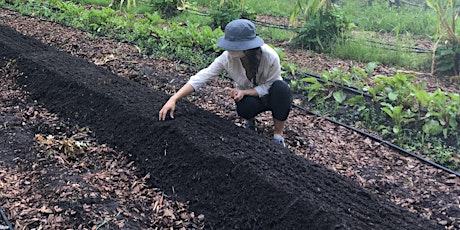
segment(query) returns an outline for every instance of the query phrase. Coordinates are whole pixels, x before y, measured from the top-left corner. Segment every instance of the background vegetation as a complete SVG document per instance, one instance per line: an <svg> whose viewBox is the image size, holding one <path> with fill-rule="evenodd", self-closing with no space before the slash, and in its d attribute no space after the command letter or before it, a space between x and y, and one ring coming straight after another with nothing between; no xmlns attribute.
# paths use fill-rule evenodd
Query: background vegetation
<svg viewBox="0 0 460 230"><path fill-rule="evenodd" d="M27 14L45 18L93 33L136 45L145 53L178 59L197 69L205 67L222 52L215 44L216 39L223 35L223 29L226 23L237 18L253 19L258 25L258 32L269 42L283 42L310 52L320 52L328 55L369 63L365 69L354 67L348 72L335 68L321 73L316 77L304 74L304 69L283 61L284 75L296 92L306 98L303 103L313 111L331 116L354 126L369 130L409 150L417 152L453 169L458 170L460 141L459 135L460 101L458 94L440 91L432 92L425 91L426 85L416 82L413 75L396 74L392 76L370 76L378 64L390 65L414 70L429 71L439 77L458 77L458 49L456 1L429 0L423 1L414 1L409 5L395 5L386 0L363 1L357 0L341 1L321 0L197 0L193 2L184 0L129 0L125 1L85 0L66 1L58 0L0 0L0 5ZM257 21L257 15L268 15L282 18L283 24L268 24ZM415 48L420 41L434 43L435 51ZM275 47L282 59L285 55L281 48ZM356 89L361 93L350 93L345 87ZM427 143L434 147L426 148Z"/></svg>

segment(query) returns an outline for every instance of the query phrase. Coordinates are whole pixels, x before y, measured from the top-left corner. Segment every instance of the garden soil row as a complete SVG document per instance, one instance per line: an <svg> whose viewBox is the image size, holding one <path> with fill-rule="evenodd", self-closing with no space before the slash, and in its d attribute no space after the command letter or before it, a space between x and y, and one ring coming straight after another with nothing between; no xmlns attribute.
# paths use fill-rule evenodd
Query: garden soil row
<svg viewBox="0 0 460 230"><path fill-rule="evenodd" d="M51 111L82 127L90 127L100 141L106 143L123 152L136 163L142 175L151 174L151 186L157 186L177 199L189 202L190 209L205 214L207 229L420 229L440 229L439 225L409 212L364 190L351 180L280 147L262 138L184 100L179 103L174 120L158 121L158 112L169 96L164 92L151 89L112 73L87 61L56 50L30 37L22 35L8 27L0 26L0 55L3 61L13 60L23 74L17 81L32 97Z"/></svg>

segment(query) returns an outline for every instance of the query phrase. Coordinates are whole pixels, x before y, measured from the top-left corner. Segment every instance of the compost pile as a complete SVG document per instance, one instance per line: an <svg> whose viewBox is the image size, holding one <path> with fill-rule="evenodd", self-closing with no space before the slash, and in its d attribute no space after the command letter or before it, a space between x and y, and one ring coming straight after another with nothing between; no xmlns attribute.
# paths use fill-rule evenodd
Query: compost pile
<svg viewBox="0 0 460 230"><path fill-rule="evenodd" d="M261 229L428 229L459 228L459 178L394 152L382 145L321 119L307 115L305 111L293 111L286 132L289 149L282 149L269 141L270 117L267 113L259 118L262 130L260 135L241 128L232 103L225 91L219 90L229 83L222 79L214 82L206 89L179 103L175 121L157 122L158 111L171 93L183 84L194 70L182 67L179 63L161 58L142 56L135 47L100 38L91 39L83 32L34 18L22 17L13 12L1 10L0 54L2 58L1 79L1 149L0 188L2 192L0 204L16 228L37 228L44 227L89 229L101 227L125 229L153 229L157 228L214 229L256 228Z"/></svg>

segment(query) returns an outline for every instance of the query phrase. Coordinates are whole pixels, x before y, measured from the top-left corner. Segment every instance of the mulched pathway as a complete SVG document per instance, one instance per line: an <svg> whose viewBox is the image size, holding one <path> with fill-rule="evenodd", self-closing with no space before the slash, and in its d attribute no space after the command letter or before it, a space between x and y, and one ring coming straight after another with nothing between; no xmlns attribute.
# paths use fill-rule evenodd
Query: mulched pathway
<svg viewBox="0 0 460 230"><path fill-rule="evenodd" d="M115 205L113 197L104 204L91 205L95 197L109 197L104 191L104 186L118 188L123 185L99 183L110 181L105 178L126 178L117 180L138 184L153 205L165 195L153 193L157 190L144 187L146 178L136 178L129 165L118 152L91 139L90 130L80 130L76 127L68 127L44 109L28 102L17 103L25 99L19 89L15 89L4 75L20 74L13 67L3 67L2 76L2 102L2 118L10 122L3 126L8 128L8 132L2 132L4 143L1 152L18 151L25 156L2 160L0 188L3 194L9 194L5 197L16 201L5 205L2 198L2 207L11 213L17 214L13 220L21 226L46 226L46 223L65 223L59 219L59 213L74 213L72 206L62 207L43 202L45 198L50 198L49 191L33 196L31 190L24 188L31 184L37 187L51 183L62 183L62 190L74 195L76 199L87 198L88 202L85 211L88 219L74 219L97 226L105 221L113 226L119 226L123 224L116 221L117 212L104 210L104 205ZM381 144L301 110L294 109L291 114L286 132L288 149L355 181L368 191L407 209L423 218L433 220L447 229L460 229L460 179L405 156ZM150 87L171 93L178 89L195 70L182 66L178 62L162 58L142 56L134 46L100 38L90 38L83 32L53 23L33 18L20 16L12 11L0 10L0 22L69 53L89 60L115 73ZM241 126L231 101L222 86L229 85L224 79L213 82L202 92L198 92L188 99L195 104L224 118ZM64 133L84 136L88 139L76 139L87 145L86 151L100 152L86 160L72 161L73 155L65 155L65 150L57 148L65 142ZM171 221L171 217L183 210L186 205L172 201L166 202L166 206L151 220ZM264 114L257 118L261 126L260 136L266 137L270 136L271 123L270 114ZM184 212L185 220L182 226L202 226L202 217L191 212ZM122 193L116 198L127 202L129 207L139 207L133 200L124 200L133 195L119 188L114 194ZM66 168L53 170L53 175L48 175L52 170L38 171L24 167L35 163L40 169L59 165ZM33 146L35 155L26 154L29 149L16 150L16 140L29 140L19 146ZM97 167L97 170L90 170L95 162L116 162L114 166L108 165ZM62 176L73 176L78 183L64 183L58 179ZM125 215L138 216L140 223L147 223L147 217L127 211ZM73 184L89 184L93 186L80 190ZM81 175L81 171L91 173L96 176ZM144 206L140 213L149 212ZM62 197L70 202L72 196ZM27 205L32 203L35 205L27 210ZM322 64L327 63L327 59L320 59ZM98 179L98 175L110 175ZM47 135L36 135L41 131ZM17 134L26 136L18 139ZM48 183L44 182L41 178L47 178ZM167 78L158 76L168 74ZM335 61L327 65L334 66ZM120 206L120 212L126 211ZM43 221L46 216L50 221ZM98 170L109 170L104 173ZM49 133L54 134L49 138ZM297 51L297 55L303 54Z"/></svg>

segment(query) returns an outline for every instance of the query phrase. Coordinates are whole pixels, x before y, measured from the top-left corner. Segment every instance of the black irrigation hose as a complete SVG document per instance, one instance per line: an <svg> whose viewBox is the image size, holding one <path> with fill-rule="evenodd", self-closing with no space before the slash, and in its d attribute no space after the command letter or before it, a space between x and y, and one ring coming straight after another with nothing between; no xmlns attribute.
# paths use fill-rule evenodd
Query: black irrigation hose
<svg viewBox="0 0 460 230"><path fill-rule="evenodd" d="M386 43L369 40L366 40L366 42L371 43L377 44L382 46L373 46L376 48L382 48L396 51L400 51L400 49L398 49L398 47L403 49L410 50L412 51L410 52L421 53L431 53L431 50L421 48L417 47L402 46L398 46L390 43ZM391 47L397 47L395 48L389 48ZM385 47L382 47L383 45Z"/></svg>
<svg viewBox="0 0 460 230"><path fill-rule="evenodd" d="M274 24L261 21L253 19L250 21L253 21L255 24L260 25L266 27L281 29L288 30L297 30L297 29L291 26L284 25L278 24Z"/></svg>
<svg viewBox="0 0 460 230"><path fill-rule="evenodd" d="M288 25L286 25L269 23L261 21L255 19L251 19L254 23L255 24L265 27L279 29L286 30L295 31L298 29ZM381 45L382 46L370 46L376 48L381 48L396 51L400 51L400 50L396 48L391 48L393 47L397 47L399 46L389 43L376 42L374 41L368 40L365 42L373 43ZM432 51L421 48L418 47L400 46L402 48L411 51L409 52L420 53L429 53ZM210 14L206 12L202 12L197 10L191 9L187 9L187 11L188 11L201 16L210 16Z"/></svg>
<svg viewBox="0 0 460 230"><path fill-rule="evenodd" d="M405 4L411 6L421 7L425 8L429 8L427 4L425 3L426 4L421 4L413 3L405 1L401 1L402 4ZM460 5L456 5L456 7L460 7Z"/></svg>
<svg viewBox="0 0 460 230"><path fill-rule="evenodd" d="M353 93L358 95L362 95L369 98L372 98L372 95L369 94L359 90L357 88L344 85L339 83L340 82L332 81L328 81L331 82L335 85L345 90ZM302 75L315 78L320 82L324 84L326 81L320 78L320 77L310 73L304 72L306 73L302 73Z"/></svg>
<svg viewBox="0 0 460 230"><path fill-rule="evenodd" d="M426 7L428 6L424 5L408 2L404 1L401 1L402 4L404 4L412 6L422 7Z"/></svg>
<svg viewBox="0 0 460 230"><path fill-rule="evenodd" d="M400 152L410 156L418 159L423 162L445 171L449 173L454 174L458 177L460 177L460 174L438 164L434 162L430 161L415 154L413 154L400 147L378 137L355 128L345 124L306 110L306 109L300 106L293 104L294 107L298 108L314 115L325 119L331 122L342 126L359 133L363 135L371 138L378 142L386 144L394 149L398 150ZM289 26L276 24L272 24L254 20L255 23L264 26L269 27L290 30L295 29ZM337 82L332 82L335 84L343 88L344 89L357 94L369 97L373 97L372 96L357 89L352 87L348 87L341 84ZM0 206L0 212L3 218L7 223L9 228L12 230L13 228L9 223L3 211ZM325 81L315 75L308 73L304 73L304 75L316 78L319 82L325 83ZM405 47L416 50L417 53L426 52L426 50L420 48L414 47ZM209 14L201 12L196 10L186 9L189 11L203 15L207 15ZM390 46L395 46L391 44L379 43L380 44Z"/></svg>
<svg viewBox="0 0 460 230"><path fill-rule="evenodd" d="M265 27L294 31L298 29L296 28L295 28L291 26L278 24L274 24L261 21L254 19L250 19L256 24ZM376 43L385 46L389 46L387 47L375 47L374 45L374 48L382 48L390 50L399 51L398 49L394 48L388 48L391 47L396 47L396 45L389 43L385 43L372 41L368 40L367 42L372 43ZM428 53L432 51L416 47L412 47L402 46L402 48L413 50L410 52L421 53ZM186 9L186 11L202 16L210 16L210 14L208 13L193 9ZM60 9L58 8L53 8L51 9L55 12L60 11ZM69 27L69 26L59 22L55 21L54 22L64 26ZM9 4L11 3L7 2L5 2ZM41 18L38 19L42 20ZM38 4L33 4L36 5ZM124 42L126 41L121 41Z"/></svg>
<svg viewBox="0 0 460 230"><path fill-rule="evenodd" d="M372 134L368 133L365 132L359 129L352 127L348 125L332 119L315 113L307 110L307 109L298 105L292 104L292 106L299 109L307 112L318 117L326 120L333 123L344 127L355 132L357 132L374 140L387 145L393 149L397 150L399 152L422 161L422 162L435 167L444 171L455 175L460 178L460 173L458 173L454 171L436 163L419 156L415 154L411 153L404 149L392 143L382 139Z"/></svg>
<svg viewBox="0 0 460 230"><path fill-rule="evenodd" d="M296 30L296 28L290 26L278 24L274 24L261 21L254 19L252 19L250 20L256 24L266 27L288 30ZM198 10L192 9L186 9L186 11L202 16L209 16L211 15L207 12L203 12Z"/></svg>
<svg viewBox="0 0 460 230"><path fill-rule="evenodd" d="M0 213L2 217L4 223L7 224L9 230L14 230L14 229L10 223L9 222L2 208L0 206Z"/></svg>

